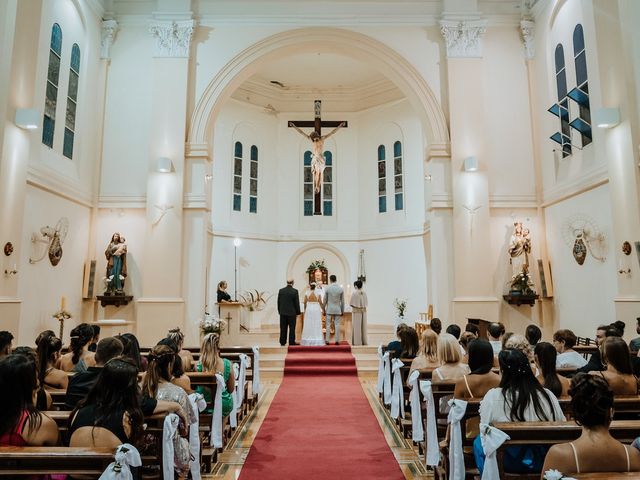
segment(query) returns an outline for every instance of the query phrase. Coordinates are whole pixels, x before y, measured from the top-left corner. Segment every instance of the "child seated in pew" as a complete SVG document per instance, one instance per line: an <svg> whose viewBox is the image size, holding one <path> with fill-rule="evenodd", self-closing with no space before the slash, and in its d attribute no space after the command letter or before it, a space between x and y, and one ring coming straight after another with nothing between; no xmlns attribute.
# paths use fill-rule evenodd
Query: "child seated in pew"
<svg viewBox="0 0 640 480"><path fill-rule="evenodd" d="M551 391L557 398L568 395L570 383L569 379L558 374L556 368L556 362L557 352L554 346L547 342L540 342L535 345L534 354L535 363L538 369L537 379L543 387Z"/></svg>
<svg viewBox="0 0 640 480"><path fill-rule="evenodd" d="M68 375L63 371L55 367L60 359L60 352L62 348L62 341L54 335L45 334L39 337L39 341L37 345L38 363L38 376L41 386L47 386L62 389L66 389L68 384Z"/></svg>
<svg viewBox="0 0 640 480"><path fill-rule="evenodd" d="M466 400L468 399L481 398L490 390L499 386L500 382L500 376L492 370L494 354L492 345L487 341L483 339L475 339L470 342L468 346L468 362L470 374L464 376L456 382L454 393L454 398Z"/></svg>
<svg viewBox="0 0 640 480"><path fill-rule="evenodd" d="M628 347L625 341L619 337L607 337L601 345L602 360L605 367L605 371L594 371L588 372L592 375L601 376L609 386L615 395L634 395L638 393L638 386L637 379L633 374L632 366Z"/></svg>
<svg viewBox="0 0 640 480"><path fill-rule="evenodd" d="M479 411L481 424L492 424L496 422L525 421L529 422L542 421L564 421L565 417L557 399L550 391L542 387L533 374L529 360L520 350L512 349L505 349L499 353L498 358L502 377L499 387L489 390L485 395L481 403ZM504 471L511 473L536 473L541 471L547 448L541 445L529 445L525 446L512 446L505 449L504 454ZM474 442L474 455L478 469L482 473L484 466L485 456L479 435Z"/></svg>
<svg viewBox="0 0 640 480"><path fill-rule="evenodd" d="M599 376L594 376L579 372L571 381L570 391L573 416L577 424L582 426L582 435L575 441L570 443L558 444L551 447L544 461L543 473L550 469L555 469L566 475L594 472L619 472L640 471L640 452L635 448L623 444L611 436L609 432L609 426L611 422L614 404L614 394L605 380Z"/></svg>
<svg viewBox="0 0 640 480"><path fill-rule="evenodd" d="M432 329L425 329L422 335L418 355L412 360L409 376L415 370L422 370L432 368L436 368L440 366L440 363L438 359L437 350L438 336Z"/></svg>
<svg viewBox="0 0 640 480"><path fill-rule="evenodd" d="M235 378L233 374L232 362L228 359L222 359L220 355L220 345L219 347L220 335L217 333L208 333L204 337L201 349L200 361L196 365L196 372L208 372L222 375L225 382L225 387L222 393L222 412L223 416L228 416L231 412L233 408L233 398L230 392L233 392L235 388ZM208 403L215 399L211 399L211 391L207 388L197 387L196 391L202 394Z"/></svg>

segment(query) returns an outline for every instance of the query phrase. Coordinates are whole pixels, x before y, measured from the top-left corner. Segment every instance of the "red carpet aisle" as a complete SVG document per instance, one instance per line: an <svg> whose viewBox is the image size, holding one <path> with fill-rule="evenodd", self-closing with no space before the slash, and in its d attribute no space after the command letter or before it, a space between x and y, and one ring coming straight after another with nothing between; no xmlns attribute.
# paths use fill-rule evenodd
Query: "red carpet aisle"
<svg viewBox="0 0 640 480"><path fill-rule="evenodd" d="M287 479L316 480L369 479L400 480L404 477L386 441L358 380L355 362L348 345L321 347L290 347L285 362L284 378L253 444L240 474L239 480L276 480Z"/></svg>

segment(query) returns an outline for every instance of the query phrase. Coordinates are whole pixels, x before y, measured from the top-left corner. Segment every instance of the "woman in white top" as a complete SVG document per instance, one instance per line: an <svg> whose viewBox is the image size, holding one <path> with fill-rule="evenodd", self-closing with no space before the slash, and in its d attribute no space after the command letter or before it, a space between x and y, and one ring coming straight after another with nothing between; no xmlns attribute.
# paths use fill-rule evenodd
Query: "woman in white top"
<svg viewBox="0 0 640 480"><path fill-rule="evenodd" d="M513 349L507 349L500 352L499 361L501 372L501 378L500 387L489 390L485 395L480 406L480 422L488 424L499 422L522 421L564 421L565 419L557 399L550 391L542 387L535 377L532 370L528 359L521 351ZM515 446L506 448L504 454L504 471L511 473L526 473L533 474L541 470L548 447L540 445L528 445L526 446ZM482 473L485 457L479 435L474 442L474 454L478 468Z"/></svg>
<svg viewBox="0 0 640 480"><path fill-rule="evenodd" d="M322 330L322 319L323 309L320 296L316 293L316 283L310 283L310 289L305 296L304 303L304 323L301 341L301 345L306 346L325 346L325 341Z"/></svg>
<svg viewBox="0 0 640 480"><path fill-rule="evenodd" d="M553 344L558 353L556 361L556 368L581 368L587 364L587 360L580 354L573 349L577 341L577 336L570 330L566 329L562 329L555 332L553 336Z"/></svg>

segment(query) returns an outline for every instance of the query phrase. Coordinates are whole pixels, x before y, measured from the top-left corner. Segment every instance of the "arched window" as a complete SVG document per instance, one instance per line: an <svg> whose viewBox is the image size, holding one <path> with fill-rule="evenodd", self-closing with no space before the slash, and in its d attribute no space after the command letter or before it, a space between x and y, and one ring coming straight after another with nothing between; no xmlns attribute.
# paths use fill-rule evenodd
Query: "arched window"
<svg viewBox="0 0 640 480"><path fill-rule="evenodd" d="M378 159L377 163L378 171L378 205L379 213L386 213L386 153L384 145L379 145L378 150Z"/></svg>
<svg viewBox="0 0 640 480"><path fill-rule="evenodd" d="M242 163L243 147L240 142L236 142L234 146L234 163L233 186L233 211L241 211L242 178Z"/></svg>
<svg viewBox="0 0 640 480"><path fill-rule="evenodd" d="M303 216L313 216L315 211L315 202L319 201L322 208L322 214L325 216L333 216L334 199L333 192L334 177L333 173L334 169L333 156L331 151L324 151L325 167L322 177L322 183L319 196L315 192L312 172L311 167L312 156L311 151L305 151L303 158Z"/></svg>
<svg viewBox="0 0 640 480"><path fill-rule="evenodd" d="M257 213L258 189L258 148L254 145L252 145L250 153L250 169L249 202L249 209L250 213Z"/></svg>
<svg viewBox="0 0 640 480"><path fill-rule="evenodd" d="M395 211L403 210L403 176L402 153L402 147L400 141L396 141L394 144L394 181L395 203Z"/></svg>
<svg viewBox="0 0 640 480"><path fill-rule="evenodd" d="M567 81L563 46L559 43L555 50L555 70L557 93L557 102L548 110L559 118L561 127L560 131L553 134L550 138L561 146L562 154L563 158L572 154L571 137L571 128L569 120L569 103L567 95Z"/></svg>
<svg viewBox="0 0 640 480"><path fill-rule="evenodd" d="M61 59L62 33L60 26L55 22L52 27L48 70L43 124L42 143L51 148L53 147L55 124L55 117L57 101Z"/></svg>
<svg viewBox="0 0 640 480"><path fill-rule="evenodd" d="M325 168L323 174L322 194L323 216L332 216L333 208L333 161L332 154L329 150L324 152L325 164Z"/></svg>
<svg viewBox="0 0 640 480"><path fill-rule="evenodd" d="M573 42L574 58L576 78L576 87L569 92L568 96L578 104L579 116L575 119L571 121L570 125L580 133L583 147L591 143L592 139L590 108L587 70L586 53L584 35L582 26L579 23L575 28L573 34Z"/></svg>
<svg viewBox="0 0 640 480"><path fill-rule="evenodd" d="M78 45L74 43L72 48L71 55L67 101L64 138L63 151L63 155L69 159L73 159L73 151L75 132L75 127L77 104L77 99L80 64L80 50Z"/></svg>

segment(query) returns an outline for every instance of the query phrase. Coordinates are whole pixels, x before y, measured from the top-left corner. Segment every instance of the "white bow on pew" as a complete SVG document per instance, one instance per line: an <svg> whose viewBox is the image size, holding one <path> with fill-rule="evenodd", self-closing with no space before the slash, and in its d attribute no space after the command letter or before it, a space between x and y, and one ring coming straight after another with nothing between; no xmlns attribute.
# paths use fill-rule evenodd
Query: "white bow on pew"
<svg viewBox="0 0 640 480"><path fill-rule="evenodd" d="M241 408L244 401L244 397L246 380L246 372L250 365L250 361L248 356L241 353L239 356L239 370L238 381L236 384L236 392L237 408Z"/></svg>
<svg viewBox="0 0 640 480"><path fill-rule="evenodd" d="M252 349L254 356L252 368L252 372L253 376L252 381L252 393L260 395L261 391L260 375L259 360L259 346L253 346Z"/></svg>
<svg viewBox="0 0 640 480"><path fill-rule="evenodd" d="M401 369L405 364L399 359L393 359L392 363L393 381L393 387L391 399L391 418L397 419L401 415L404 419L404 394L401 373Z"/></svg>
<svg viewBox="0 0 640 480"><path fill-rule="evenodd" d="M450 426L449 459L449 480L465 480L465 467L462 440L461 428L460 423L466 412L468 402L458 399L452 399L447 402L450 408L448 415L448 422Z"/></svg>
<svg viewBox="0 0 640 480"><path fill-rule="evenodd" d="M163 431L163 443L162 447L163 455L163 480L170 480L174 479L175 463L174 439L178 434L178 428L180 420L176 414L172 413L165 416Z"/></svg>
<svg viewBox="0 0 640 480"><path fill-rule="evenodd" d="M233 428L237 428L237 414L239 406L237 403L237 397L239 374L239 366L236 362L232 364L232 369L235 381L235 388L232 394L233 406L229 416L230 426Z"/></svg>
<svg viewBox="0 0 640 480"><path fill-rule="evenodd" d="M133 476L130 467L140 467L142 464L140 455L137 449L133 446L129 444L123 444L118 446L115 452L115 461L109 464L108 466L99 478L99 480L133 480Z"/></svg>
<svg viewBox="0 0 640 480"><path fill-rule="evenodd" d="M383 401L385 405L391 405L391 397L392 393L391 388L391 364L388 350L383 356L384 367L383 376Z"/></svg>
<svg viewBox="0 0 640 480"><path fill-rule="evenodd" d="M378 348L377 353L379 361L378 369L377 386L377 393L383 393L384 389L384 361L382 349L382 345L379 345Z"/></svg>
<svg viewBox="0 0 640 480"><path fill-rule="evenodd" d="M440 455L438 442L437 429L435 410L435 404L432 390L431 381L428 380L424 381L419 381L420 390L425 398L426 408L426 464L430 466L437 466L440 459Z"/></svg>
<svg viewBox="0 0 640 480"><path fill-rule="evenodd" d="M225 382L223 377L220 373L215 375L217 383L213 414L212 416L211 435L211 445L215 448L223 448L222 415L222 393L225 386Z"/></svg>
<svg viewBox="0 0 640 480"><path fill-rule="evenodd" d="M485 462L481 480L492 480L500 478L497 460L497 451L502 444L511 438L507 434L500 430L487 424L481 423L480 428L481 443L485 456Z"/></svg>
<svg viewBox="0 0 640 480"><path fill-rule="evenodd" d="M412 427L412 440L415 442L421 442L424 438L424 430L422 420L420 396L419 378L420 374L419 370L415 370L409 375L408 382L412 390L410 396Z"/></svg>
<svg viewBox="0 0 640 480"><path fill-rule="evenodd" d="M199 424L199 413L205 410L206 406L206 402L202 394L192 393L188 397L193 412L195 412L195 421L191 425L189 432L189 441L191 458L190 465L191 476L192 480L201 480L200 469L200 447Z"/></svg>

